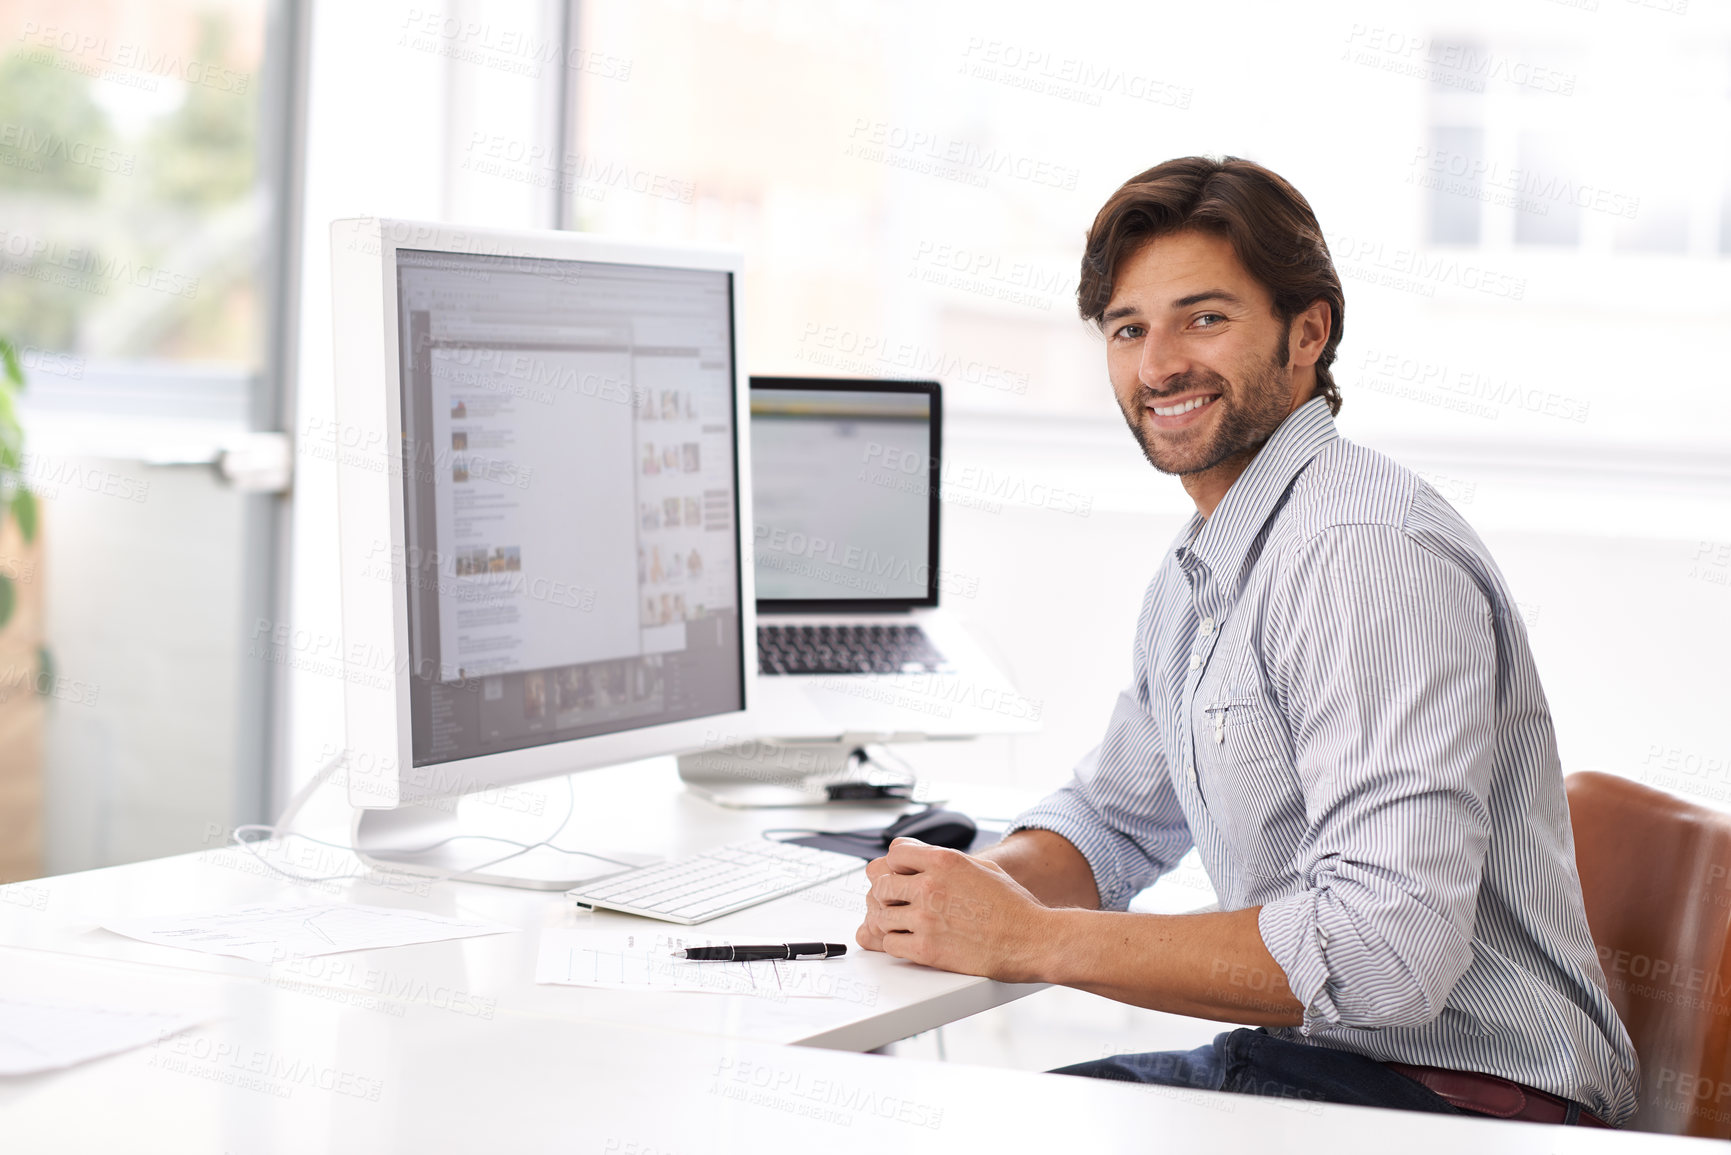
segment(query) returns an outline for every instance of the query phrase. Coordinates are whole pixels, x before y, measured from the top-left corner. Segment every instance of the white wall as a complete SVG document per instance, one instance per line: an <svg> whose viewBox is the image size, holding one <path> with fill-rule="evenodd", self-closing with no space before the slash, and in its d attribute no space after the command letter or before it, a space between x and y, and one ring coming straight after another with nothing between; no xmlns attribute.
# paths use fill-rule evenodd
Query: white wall
<svg viewBox="0 0 1731 1155"><path fill-rule="evenodd" d="M746 347L754 371L825 371L802 357L811 323L827 323L1027 372L1027 396L956 388L951 454L1091 495L1090 517L1029 508L948 508L946 566L980 577L977 596L956 601L1046 713L1041 737L931 755L954 773L1053 782L1095 738L1126 668L1137 597L1185 509L1180 491L1141 462L1105 396L1100 352L1069 316L1062 292L1039 314L909 278L919 242L947 239L1001 259L1072 269L1081 233L1101 196L1142 164L1186 151L1246 151L1283 170L1310 194L1327 230L1447 256L1422 244L1412 151L1435 97L1424 81L1342 59L1375 30L1480 36L1516 64L1553 63L1580 78L1571 97L1493 82L1486 99L1498 109L1538 110L1621 142L1577 176L1637 182L1627 146L1653 117L1705 130L1687 167L1663 170L1699 200L1724 193L1723 91L1664 61L1731 43L1727 12L1699 4L1684 17L1619 0L1597 5L1408 2L1094 7L757 4L719 0L595 0L584 5L587 50L630 65L579 74L581 156L696 182L690 204L618 191L576 204L592 224L744 246L748 254ZM1731 471L1723 347L1731 289L1725 259L1698 236L1688 256L1617 258L1602 220L1578 253L1516 249L1500 217L1482 249L1454 255L1527 282L1522 302L1442 286L1433 296L1373 283L1381 256L1358 255L1349 274L1342 430L1429 474L1487 539L1528 614L1567 766L1632 774L1708 802L1731 795L1731 726L1724 713L1731 634ZM486 5L481 51L462 33L404 25L410 6L321 6L315 18L299 431L331 417L325 227L333 216L372 213L523 226L549 223L543 178L559 164L476 165L477 157L550 145L546 75L525 77L491 37L552 24L541 5ZM991 191L903 176L841 156L856 118L889 118L1079 166L1083 181L1064 198L1013 182ZM1187 108L1057 100L956 72L981 36L1159 77L1193 89ZM337 633L333 480L327 463L302 451L295 500L294 624L315 638ZM1477 417L1450 410L1447 390L1403 395L1389 355L1479 371L1590 403L1590 420L1569 422L1499 402ZM296 673L292 775L303 779L340 735L341 684L328 675ZM798 67L798 85L768 68Z"/></svg>

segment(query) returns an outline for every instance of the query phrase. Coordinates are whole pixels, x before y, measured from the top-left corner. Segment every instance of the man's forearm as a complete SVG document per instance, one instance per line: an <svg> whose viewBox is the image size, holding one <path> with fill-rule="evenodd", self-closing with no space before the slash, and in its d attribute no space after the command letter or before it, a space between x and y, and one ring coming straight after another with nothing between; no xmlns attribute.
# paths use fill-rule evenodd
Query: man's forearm
<svg viewBox="0 0 1731 1155"><path fill-rule="evenodd" d="M1080 907L1096 911L1099 906L1098 892L1092 871L1084 857L1071 842L1054 832L1037 829L1024 829L1016 832L975 856L995 863L1048 907Z"/></svg>
<svg viewBox="0 0 1731 1155"><path fill-rule="evenodd" d="M1017 832L978 856L904 839L894 841L885 856L867 865L871 885L865 919L856 937L861 946L939 968L1012 982L1044 982L1075 987L1134 1005L1236 1023L1286 1027L1303 1022L1303 1008L1290 992L1285 974L1261 940L1258 908L1229 912L1171 916L1100 911L1093 873L1077 847L1053 832L1031 829Z"/></svg>
<svg viewBox="0 0 1731 1155"><path fill-rule="evenodd" d="M1170 916L1089 910L1053 910L1044 915L1051 947L1043 980L1089 991L1119 1001L1178 1014L1260 1026L1296 1026L1303 1022L1303 1007L1290 991L1284 971L1269 953L1260 936L1257 907L1235 911Z"/></svg>

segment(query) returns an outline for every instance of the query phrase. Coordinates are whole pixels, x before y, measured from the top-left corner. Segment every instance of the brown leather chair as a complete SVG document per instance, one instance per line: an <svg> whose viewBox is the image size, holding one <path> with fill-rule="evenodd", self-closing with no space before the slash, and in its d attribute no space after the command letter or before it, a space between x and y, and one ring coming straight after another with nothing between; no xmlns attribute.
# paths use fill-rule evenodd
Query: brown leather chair
<svg viewBox="0 0 1731 1155"><path fill-rule="evenodd" d="M1687 802L1665 792L1608 774L1581 772L1566 778L1577 860L1587 918L1614 1003L1634 1043L1642 1068L1639 1111L1629 1126L1640 1131L1731 1139L1731 815Z"/></svg>

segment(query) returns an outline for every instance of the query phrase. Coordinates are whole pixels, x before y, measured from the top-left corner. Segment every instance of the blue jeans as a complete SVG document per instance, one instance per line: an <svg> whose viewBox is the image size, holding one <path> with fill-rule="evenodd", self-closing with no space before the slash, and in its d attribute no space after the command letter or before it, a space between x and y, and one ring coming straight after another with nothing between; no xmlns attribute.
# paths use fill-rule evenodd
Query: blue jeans
<svg viewBox="0 0 1731 1155"><path fill-rule="evenodd" d="M1258 1029L1242 1028L1218 1035L1212 1044L1187 1051L1124 1054L1059 1068L1053 1073L1221 1091L1450 1114L1466 1114L1423 1085L1367 1057L1352 1052L1291 1042Z"/></svg>

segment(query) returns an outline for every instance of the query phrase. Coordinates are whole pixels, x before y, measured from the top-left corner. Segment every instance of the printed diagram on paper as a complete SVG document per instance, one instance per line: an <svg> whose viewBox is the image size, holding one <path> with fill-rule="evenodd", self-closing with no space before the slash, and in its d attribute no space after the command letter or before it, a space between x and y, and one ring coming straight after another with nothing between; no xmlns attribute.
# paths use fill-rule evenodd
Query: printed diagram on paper
<svg viewBox="0 0 1731 1155"><path fill-rule="evenodd" d="M725 945L725 940L655 931L600 931L550 929L542 931L536 975L536 982L614 990L711 993L776 998L833 996L824 983L811 981L826 962L695 962L672 957L672 952L689 947Z"/></svg>

